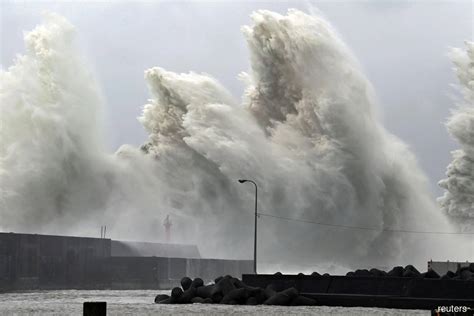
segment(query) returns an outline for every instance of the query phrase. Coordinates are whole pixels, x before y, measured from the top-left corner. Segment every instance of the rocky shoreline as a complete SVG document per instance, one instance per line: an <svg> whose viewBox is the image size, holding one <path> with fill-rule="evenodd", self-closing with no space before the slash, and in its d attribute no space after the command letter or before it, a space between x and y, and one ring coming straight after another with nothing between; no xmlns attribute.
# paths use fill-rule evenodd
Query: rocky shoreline
<svg viewBox="0 0 474 316"><path fill-rule="evenodd" d="M467 280L474 281L474 263L472 263L468 266L459 268L456 272L448 271L445 275L441 276L434 270L430 269L427 272L421 273L412 265L408 265L405 267L399 266L395 267L388 272L382 270L376 269L360 269L352 272L348 272L345 276L363 276L386 277L404 277L417 278L440 279Z"/></svg>
<svg viewBox="0 0 474 316"><path fill-rule="evenodd" d="M286 288L277 292L275 284L269 284L265 288L261 287L249 286L240 280L229 275L216 278L213 283L205 285L201 278L196 278L193 280L188 277L181 278L181 287L176 287L172 289L170 295L160 294L155 297L155 303L162 304L191 304L195 303L208 304L262 305L305 306L318 305L317 300L303 295L294 287ZM395 267L388 272L377 269L361 269L349 272L345 276L350 277L403 278L453 280L468 281L474 281L474 263L469 266L460 268L455 272L449 271L445 275L441 276L433 270L421 273L412 265L408 265L404 267L399 266ZM329 273L321 275L314 271L310 276L318 278L330 277ZM281 272L276 272L274 276L282 276ZM301 273L296 276L307 276Z"/></svg>
<svg viewBox="0 0 474 316"><path fill-rule="evenodd" d="M170 295L160 294L155 297L155 303L162 304L190 304L194 303L213 304L246 305L276 305L301 306L316 305L316 301L302 295L293 287L277 292L271 284L264 289L257 287L252 287L245 284L240 280L228 275L226 276L217 278L213 284L205 285L200 278L191 279L187 277L182 278L180 287L173 288Z"/></svg>

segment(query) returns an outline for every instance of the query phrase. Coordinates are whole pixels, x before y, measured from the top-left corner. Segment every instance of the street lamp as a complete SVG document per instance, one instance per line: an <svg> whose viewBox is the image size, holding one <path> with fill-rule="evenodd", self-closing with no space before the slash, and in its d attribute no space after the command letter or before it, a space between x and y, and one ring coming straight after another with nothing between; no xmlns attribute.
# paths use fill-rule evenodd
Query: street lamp
<svg viewBox="0 0 474 316"><path fill-rule="evenodd" d="M238 182L241 183L249 182L253 184L255 187L255 219L254 238L254 273L257 274L257 218L258 214L257 209L257 204L258 192L257 185L254 181L245 179L239 179Z"/></svg>

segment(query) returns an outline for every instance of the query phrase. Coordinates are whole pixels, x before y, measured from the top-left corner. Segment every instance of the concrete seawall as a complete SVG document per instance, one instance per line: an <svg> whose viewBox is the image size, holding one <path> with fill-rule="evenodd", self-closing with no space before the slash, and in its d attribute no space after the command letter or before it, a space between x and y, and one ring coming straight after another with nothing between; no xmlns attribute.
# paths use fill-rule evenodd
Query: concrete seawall
<svg viewBox="0 0 474 316"><path fill-rule="evenodd" d="M245 273L250 273L253 268L253 261L245 260L204 259L167 258L154 257L111 257L104 260L103 266L110 270L106 274L109 281L108 287L115 289L168 289L180 285L180 281L183 276L188 276L192 278L198 277L202 278L205 282L213 281L216 277L227 274L241 276Z"/></svg>
<svg viewBox="0 0 474 316"><path fill-rule="evenodd" d="M413 278L405 277L331 276L289 275L243 275L243 282L248 285L264 288L271 283L277 292L293 287L306 296L316 299L319 305L354 307L352 306L412 309L433 309L439 306L467 306L474 307L474 281Z"/></svg>
<svg viewBox="0 0 474 316"><path fill-rule="evenodd" d="M247 260L232 260L197 258L198 254L188 246L182 247L184 252L176 252L180 245L170 245L167 250L170 254L185 253L191 253L193 258L175 258L152 256L111 256L111 248L112 240L108 239L43 235L29 234L0 233L0 291L7 291L49 289L166 289L179 284L179 280L185 275L192 277L201 277L207 282L221 275L230 274L240 277L243 273L252 273L253 261Z"/></svg>

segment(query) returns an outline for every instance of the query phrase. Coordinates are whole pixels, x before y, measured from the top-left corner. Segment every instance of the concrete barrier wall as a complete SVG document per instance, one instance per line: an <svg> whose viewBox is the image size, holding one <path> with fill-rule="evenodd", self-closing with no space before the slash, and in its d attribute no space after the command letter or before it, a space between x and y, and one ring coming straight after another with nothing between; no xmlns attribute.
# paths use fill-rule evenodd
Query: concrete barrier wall
<svg viewBox="0 0 474 316"><path fill-rule="evenodd" d="M187 260L189 259L177 258L169 258L168 275L168 279L175 280L180 280L187 272Z"/></svg>
<svg viewBox="0 0 474 316"><path fill-rule="evenodd" d="M239 277L245 273L251 273L253 261L247 260L195 259L180 258L129 256L111 256L111 240L107 239L8 233L0 233L0 291L19 290L87 288L94 289L110 288L121 289L147 289L166 288L177 285L183 276L200 277L209 282L219 276L228 274Z"/></svg>
<svg viewBox="0 0 474 316"><path fill-rule="evenodd" d="M443 298L447 297L461 299L474 299L474 281L458 280L448 280L426 279L412 279L406 286L403 292L403 296L412 297L422 297Z"/></svg>
<svg viewBox="0 0 474 316"><path fill-rule="evenodd" d="M391 277L358 277L336 276L308 276L286 275L279 276L271 275L243 275L243 282L252 286L265 287L269 284L273 284L278 291L293 287L304 293L337 294L379 296L393 296L409 298L441 298L464 299L474 299L474 281L413 278Z"/></svg>
<svg viewBox="0 0 474 316"><path fill-rule="evenodd" d="M0 233L0 290L14 289L19 290L62 288L66 286L80 284L100 273L97 269L97 260L110 256L110 239L106 239L75 237L27 234Z"/></svg>
<svg viewBox="0 0 474 316"><path fill-rule="evenodd" d="M212 259L202 259L198 260L192 259L188 259L188 262L186 274L190 277L199 277L206 281L210 281L213 280L219 276L227 275L231 275L235 277L241 278L243 274L252 273L253 269L253 260L234 260Z"/></svg>
<svg viewBox="0 0 474 316"><path fill-rule="evenodd" d="M107 280L110 284L110 288L120 288L167 289L178 285L182 277L187 276L192 278L199 277L206 282L212 281L219 276L229 274L239 277L243 274L250 273L253 268L253 261L247 260L196 259L171 258L149 257L111 257L103 261L103 270L107 270Z"/></svg>
<svg viewBox="0 0 474 316"><path fill-rule="evenodd" d="M123 257L127 256L134 257L150 257L154 256L156 257L179 258L201 258L197 245L167 243L145 242L136 242L112 240L111 243L111 256L116 256Z"/></svg>

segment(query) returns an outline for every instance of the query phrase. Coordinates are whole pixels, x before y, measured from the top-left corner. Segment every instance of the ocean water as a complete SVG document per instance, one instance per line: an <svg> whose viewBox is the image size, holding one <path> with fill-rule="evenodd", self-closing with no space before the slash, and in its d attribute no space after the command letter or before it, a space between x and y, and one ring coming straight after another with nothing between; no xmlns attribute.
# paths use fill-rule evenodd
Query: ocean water
<svg viewBox="0 0 474 316"><path fill-rule="evenodd" d="M196 304L180 305L160 305L154 303L154 296L159 293L169 293L169 291L140 290L124 291L100 290L96 291L78 290L66 290L62 291L49 291L6 293L0 295L0 315L82 315L83 301L107 301L107 315L174 315L178 314L185 315L357 315L363 316L368 315L430 315L429 311L415 310L406 310L371 308L352 308L319 306L303 307L261 306L241 306Z"/></svg>

